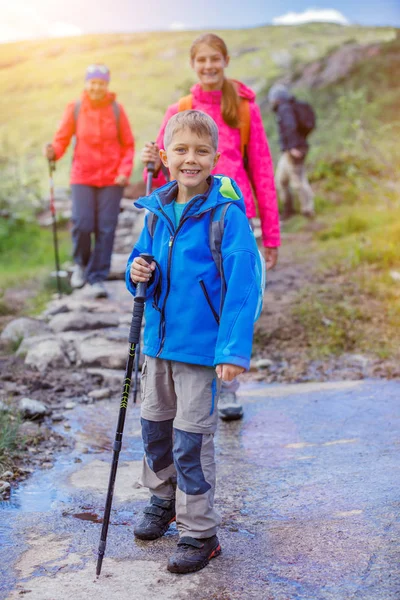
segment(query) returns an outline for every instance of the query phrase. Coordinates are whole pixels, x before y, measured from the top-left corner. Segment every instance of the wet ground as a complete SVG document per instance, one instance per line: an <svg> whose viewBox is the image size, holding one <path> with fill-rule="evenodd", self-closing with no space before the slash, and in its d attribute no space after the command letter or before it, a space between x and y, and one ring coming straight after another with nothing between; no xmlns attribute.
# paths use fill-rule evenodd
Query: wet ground
<svg viewBox="0 0 400 600"><path fill-rule="evenodd" d="M222 554L201 572L181 577L167 572L165 563L178 538L174 526L163 539L153 542L135 542L132 524L146 502L147 493L136 486L142 452L138 407L129 407L106 551L101 578L95 578L95 566L119 399L78 406L66 414L74 444L72 451L60 455L50 470L40 470L13 492L9 502L0 505L0 599L14 600L26 596L31 600L93 599L208 600L398 600L400 596L399 502L400 384L396 382L345 382L287 385L248 384L240 389L246 412L243 422L221 423L217 437L218 482L216 502L223 519L220 531Z"/></svg>

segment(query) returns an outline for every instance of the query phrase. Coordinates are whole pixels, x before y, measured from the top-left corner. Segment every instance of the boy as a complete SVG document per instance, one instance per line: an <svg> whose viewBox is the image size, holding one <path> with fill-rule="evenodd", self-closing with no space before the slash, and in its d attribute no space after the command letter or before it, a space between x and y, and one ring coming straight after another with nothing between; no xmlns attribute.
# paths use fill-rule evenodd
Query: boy
<svg viewBox="0 0 400 600"><path fill-rule="evenodd" d="M180 537L177 550L169 560L168 570L177 574L200 570L222 551L216 534L220 519L214 508L215 466L213 438L218 418L216 407L221 380L230 381L249 367L254 319L258 296L258 289L255 272L258 250L246 216L242 195L234 182L226 177L211 177L210 173L218 161L218 129L212 118L200 111L190 110L176 114L169 120L164 136L164 150L159 150L162 161L170 170L172 181L137 202L136 206L148 209L144 228L128 262L126 279L128 288L134 296L136 283L148 280L143 353L141 422L145 452L141 482L152 494L149 506L145 507L143 519L134 528L134 536L145 541L162 537L175 517ZM221 276L210 251L209 232L216 210L221 211L227 203L221 249L226 289L221 308ZM141 253L153 254L154 260L150 266L140 257Z"/></svg>

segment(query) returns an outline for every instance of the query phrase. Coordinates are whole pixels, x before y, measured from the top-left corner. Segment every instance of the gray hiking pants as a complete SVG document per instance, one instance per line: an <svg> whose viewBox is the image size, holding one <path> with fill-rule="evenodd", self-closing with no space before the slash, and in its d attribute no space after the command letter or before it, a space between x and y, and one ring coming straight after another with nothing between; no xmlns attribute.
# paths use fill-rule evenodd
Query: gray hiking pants
<svg viewBox="0 0 400 600"><path fill-rule="evenodd" d="M283 203L285 208L290 211L293 207L293 202L292 191L298 193L302 213L312 213L314 210L314 194L308 181L304 159L297 161L292 158L289 152L284 152L279 160L276 171L276 182L280 198Z"/></svg>
<svg viewBox="0 0 400 600"><path fill-rule="evenodd" d="M146 356L142 371L141 388L141 417L142 431L145 453L140 481L142 486L149 488L150 493L164 499L176 499L176 522L180 537L187 535L198 539L212 537L216 532L221 519L214 508L215 476L214 435L218 421L217 404L220 387L219 381L213 368L155 358Z"/></svg>

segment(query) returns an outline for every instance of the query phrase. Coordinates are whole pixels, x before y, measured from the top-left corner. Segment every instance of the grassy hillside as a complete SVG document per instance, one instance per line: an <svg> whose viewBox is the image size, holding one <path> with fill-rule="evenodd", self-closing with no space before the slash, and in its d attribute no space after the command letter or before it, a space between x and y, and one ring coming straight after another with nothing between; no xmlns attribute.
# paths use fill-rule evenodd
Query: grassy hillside
<svg viewBox="0 0 400 600"><path fill-rule="evenodd" d="M158 33L86 36L77 38L37 41L0 45L0 113L2 117L0 128L0 157L8 157L7 171L13 173L18 172L21 186L28 182L31 196L39 178L43 190L46 184L45 162L37 157L44 142L51 139L66 104L81 94L84 69L92 62L106 62L112 70L112 88L127 109L139 149L144 141L155 137L166 106L188 90L194 79L188 63L188 50L193 39L197 34L193 32L164 32ZM281 73L324 55L331 49L351 39L363 43L391 39L394 34L391 28L344 27L330 24L312 24L298 27L266 27L221 32L228 45L233 59L229 74L251 85L259 92L269 80ZM59 166L57 173L57 185L67 185L70 159L65 158ZM27 195L26 186L15 195L22 197ZM139 172L139 164L136 160L136 178ZM10 189L3 195L10 196Z"/></svg>

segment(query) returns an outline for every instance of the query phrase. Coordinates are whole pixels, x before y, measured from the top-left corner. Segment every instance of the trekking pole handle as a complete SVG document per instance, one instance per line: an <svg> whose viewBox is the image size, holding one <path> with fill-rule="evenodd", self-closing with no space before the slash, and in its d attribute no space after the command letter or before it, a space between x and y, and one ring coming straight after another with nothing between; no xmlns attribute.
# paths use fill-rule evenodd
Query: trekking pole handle
<svg viewBox="0 0 400 600"><path fill-rule="evenodd" d="M134 302L133 314L131 324L129 335L129 343L138 344L140 339L141 326L144 310L144 306L148 282L140 282L137 286L137 290ZM150 265L153 260L153 256L149 254L143 253L139 255Z"/></svg>

